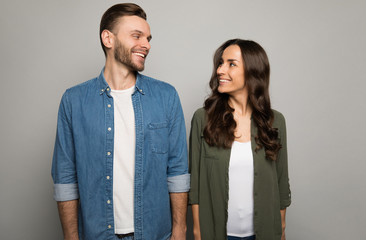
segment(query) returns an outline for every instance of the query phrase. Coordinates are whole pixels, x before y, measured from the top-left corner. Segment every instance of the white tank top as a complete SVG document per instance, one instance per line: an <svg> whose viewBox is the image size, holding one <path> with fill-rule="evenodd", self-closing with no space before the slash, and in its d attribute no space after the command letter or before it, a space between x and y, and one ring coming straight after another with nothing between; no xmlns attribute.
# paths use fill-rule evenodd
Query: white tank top
<svg viewBox="0 0 366 240"><path fill-rule="evenodd" d="M114 103L114 147L113 170L113 200L115 232L117 234L124 234L134 232L134 184L135 162L135 123L132 99L132 95L135 90L135 86L125 90L112 90L111 93Z"/></svg>
<svg viewBox="0 0 366 240"><path fill-rule="evenodd" d="M253 218L254 206L253 189L254 177L253 156L251 146L251 142L240 142L234 141L232 145L229 166L229 191L228 212L227 235L239 237L245 237L254 235L254 229Z"/></svg>

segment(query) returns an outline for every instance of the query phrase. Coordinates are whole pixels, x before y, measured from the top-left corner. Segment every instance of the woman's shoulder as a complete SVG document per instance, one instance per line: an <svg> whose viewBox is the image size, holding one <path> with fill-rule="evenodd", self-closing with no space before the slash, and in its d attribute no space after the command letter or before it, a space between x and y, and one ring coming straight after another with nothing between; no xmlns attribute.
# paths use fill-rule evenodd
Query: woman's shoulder
<svg viewBox="0 0 366 240"><path fill-rule="evenodd" d="M206 113L205 109L202 107L198 109L197 109L194 114L193 117L194 118L203 119Z"/></svg>
<svg viewBox="0 0 366 240"><path fill-rule="evenodd" d="M206 117L205 119L206 112L204 108L200 108L196 110L193 115L191 122L191 126L195 125L196 126L200 128L201 128L205 125L205 121Z"/></svg>
<svg viewBox="0 0 366 240"><path fill-rule="evenodd" d="M285 124L285 119L284 115L280 112L274 109L272 109L273 114L274 118L273 126L277 127L282 126Z"/></svg>

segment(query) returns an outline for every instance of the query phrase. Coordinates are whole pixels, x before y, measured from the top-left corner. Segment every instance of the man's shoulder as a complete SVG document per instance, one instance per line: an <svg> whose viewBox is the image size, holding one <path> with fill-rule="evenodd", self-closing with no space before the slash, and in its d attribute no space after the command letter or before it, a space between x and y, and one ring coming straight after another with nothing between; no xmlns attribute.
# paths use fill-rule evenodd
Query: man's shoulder
<svg viewBox="0 0 366 240"><path fill-rule="evenodd" d="M92 88L94 89L98 89L96 88L97 84L97 78L92 78L94 79L91 79L73 86L67 89L66 88L65 94L69 95L70 96L77 96L81 94L86 93L88 89Z"/></svg>

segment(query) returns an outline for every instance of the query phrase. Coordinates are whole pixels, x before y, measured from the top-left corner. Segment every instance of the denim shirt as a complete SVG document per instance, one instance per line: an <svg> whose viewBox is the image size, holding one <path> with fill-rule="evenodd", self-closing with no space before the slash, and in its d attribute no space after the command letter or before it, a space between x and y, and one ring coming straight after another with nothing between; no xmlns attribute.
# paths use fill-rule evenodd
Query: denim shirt
<svg viewBox="0 0 366 240"><path fill-rule="evenodd" d="M56 139L52 167L52 175L54 182L54 200L59 201L66 201L79 199L79 235L81 239L105 240L114 239L113 192L114 111L113 99L110 93L110 88L104 79L104 68L98 77L66 90L62 98L59 108ZM135 117L136 143L135 152L134 207L134 236L136 240L146 239L151 240L170 239L172 225L169 192L189 192L189 180L185 123L183 113L177 92L171 85L137 73L136 78L136 88L132 96L132 100Z"/></svg>

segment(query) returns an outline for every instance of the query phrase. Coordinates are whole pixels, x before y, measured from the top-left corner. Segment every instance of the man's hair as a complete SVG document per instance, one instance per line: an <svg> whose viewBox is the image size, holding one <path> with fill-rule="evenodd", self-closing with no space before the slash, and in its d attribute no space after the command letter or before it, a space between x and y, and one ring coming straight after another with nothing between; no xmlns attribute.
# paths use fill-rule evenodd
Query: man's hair
<svg viewBox="0 0 366 240"><path fill-rule="evenodd" d="M123 4L118 4L114 5L107 10L103 15L101 19L100 26L100 30L99 35L101 44L105 55L106 55L106 49L102 41L101 34L104 30L108 30L112 32L113 33L115 33L114 29L120 18L124 16L137 16L142 18L146 20L147 18L145 11L139 6L133 3L121 3Z"/></svg>

